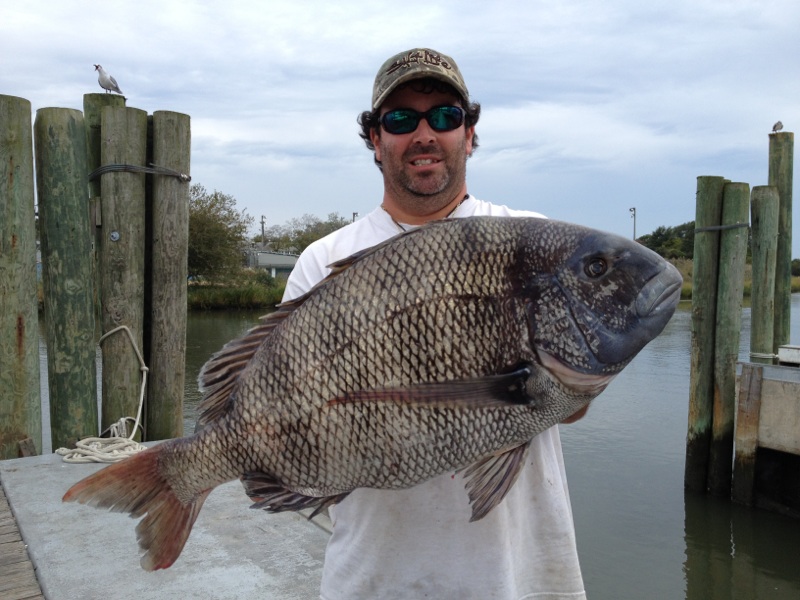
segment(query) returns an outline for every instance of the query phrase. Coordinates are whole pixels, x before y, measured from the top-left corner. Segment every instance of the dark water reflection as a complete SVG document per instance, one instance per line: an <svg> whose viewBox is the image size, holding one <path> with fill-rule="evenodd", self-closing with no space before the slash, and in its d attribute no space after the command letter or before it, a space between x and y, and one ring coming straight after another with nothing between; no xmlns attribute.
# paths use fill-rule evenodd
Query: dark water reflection
<svg viewBox="0 0 800 600"><path fill-rule="evenodd" d="M749 510L721 500L683 492L683 477L689 386L690 313L688 305L682 306L663 334L642 351L594 404L586 419L561 429L585 584L590 600L657 599L715 600L800 599L800 522L761 510ZM190 313L187 336L187 375L185 413L186 432L193 431L199 397L195 378L204 362L225 343L255 325L261 313L247 312ZM800 295L793 296L792 342L800 341ZM749 343L750 309L744 309L740 358L744 360Z"/></svg>
<svg viewBox="0 0 800 600"><path fill-rule="evenodd" d="M797 548L800 537L798 522L702 495L687 493L685 501L685 533L686 553L684 567L686 582L686 599L691 600L713 600L800 599L800 553Z"/></svg>

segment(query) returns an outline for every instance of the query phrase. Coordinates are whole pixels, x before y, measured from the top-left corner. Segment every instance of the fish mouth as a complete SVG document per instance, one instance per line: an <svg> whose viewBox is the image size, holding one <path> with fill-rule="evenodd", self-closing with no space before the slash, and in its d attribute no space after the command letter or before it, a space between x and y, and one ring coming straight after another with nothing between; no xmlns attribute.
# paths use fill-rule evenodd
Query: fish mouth
<svg viewBox="0 0 800 600"><path fill-rule="evenodd" d="M671 316L679 300L683 281L677 269L670 263L666 263L666 267L646 284L636 299L635 308L639 317L659 318L663 317L663 313L668 312L667 320Z"/></svg>
<svg viewBox="0 0 800 600"><path fill-rule="evenodd" d="M600 375L577 371L554 356L537 347L535 350L541 366L565 387L580 394L595 396L601 393L615 377L616 373L612 374Z"/></svg>

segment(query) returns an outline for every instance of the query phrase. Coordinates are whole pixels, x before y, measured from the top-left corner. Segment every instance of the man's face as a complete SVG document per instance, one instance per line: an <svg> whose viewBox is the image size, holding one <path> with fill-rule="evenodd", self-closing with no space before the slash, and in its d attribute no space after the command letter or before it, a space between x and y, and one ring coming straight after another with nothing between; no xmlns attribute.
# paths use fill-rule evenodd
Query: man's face
<svg viewBox="0 0 800 600"><path fill-rule="evenodd" d="M391 134L381 128L380 136L373 130L371 134L377 160L381 161L386 190L411 213L424 214L437 210L451 201L463 188L466 175L466 160L471 153L474 127L466 128L464 124L452 131L441 132L433 130L425 119L421 119L415 131L403 134ZM380 107L381 116L390 110L410 108L423 113L431 108L444 105L460 106L458 99L453 95L436 91L425 93L413 90L413 86L407 86L392 93Z"/></svg>

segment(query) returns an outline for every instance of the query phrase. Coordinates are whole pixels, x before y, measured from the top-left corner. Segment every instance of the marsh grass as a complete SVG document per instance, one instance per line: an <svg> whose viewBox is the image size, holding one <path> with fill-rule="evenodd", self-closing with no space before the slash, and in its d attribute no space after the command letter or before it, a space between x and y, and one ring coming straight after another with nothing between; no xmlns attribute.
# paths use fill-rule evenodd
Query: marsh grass
<svg viewBox="0 0 800 600"><path fill-rule="evenodd" d="M673 259L669 261L679 270L684 279L682 287L681 296L681 300L690 300L692 296L692 285L693 261L688 259ZM748 264L745 266L744 285L744 297L749 298L751 293L752 279L752 265ZM791 293L800 293L800 276L793 276L791 279Z"/></svg>
<svg viewBox="0 0 800 600"><path fill-rule="evenodd" d="M196 281L189 283L187 297L187 306L189 310L265 309L272 308L281 301L285 287L285 282L273 279L264 269L243 269L225 280L216 282Z"/></svg>

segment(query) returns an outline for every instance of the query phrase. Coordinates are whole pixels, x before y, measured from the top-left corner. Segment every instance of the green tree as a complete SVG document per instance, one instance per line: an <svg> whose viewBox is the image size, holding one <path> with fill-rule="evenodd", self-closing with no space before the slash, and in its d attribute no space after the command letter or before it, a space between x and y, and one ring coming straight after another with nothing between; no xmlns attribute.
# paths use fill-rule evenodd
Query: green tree
<svg viewBox="0 0 800 600"><path fill-rule="evenodd" d="M284 225L276 225L267 229L266 234L267 241L274 251L300 253L311 243L348 224L350 221L336 213L330 213L324 222L318 217L308 214L290 220ZM256 240L261 240L259 235Z"/></svg>
<svg viewBox="0 0 800 600"><path fill-rule="evenodd" d="M245 212L236 210L236 201L234 197L217 191L210 193L200 184L193 184L190 189L188 257L188 272L190 276L212 279L224 278L239 271L243 263L242 248L246 241L248 229L252 226L254 219Z"/></svg>
<svg viewBox="0 0 800 600"><path fill-rule="evenodd" d="M660 226L651 233L639 237L637 241L665 258L685 258L689 259L693 258L694 239L695 229L695 222L692 221L673 227Z"/></svg>

